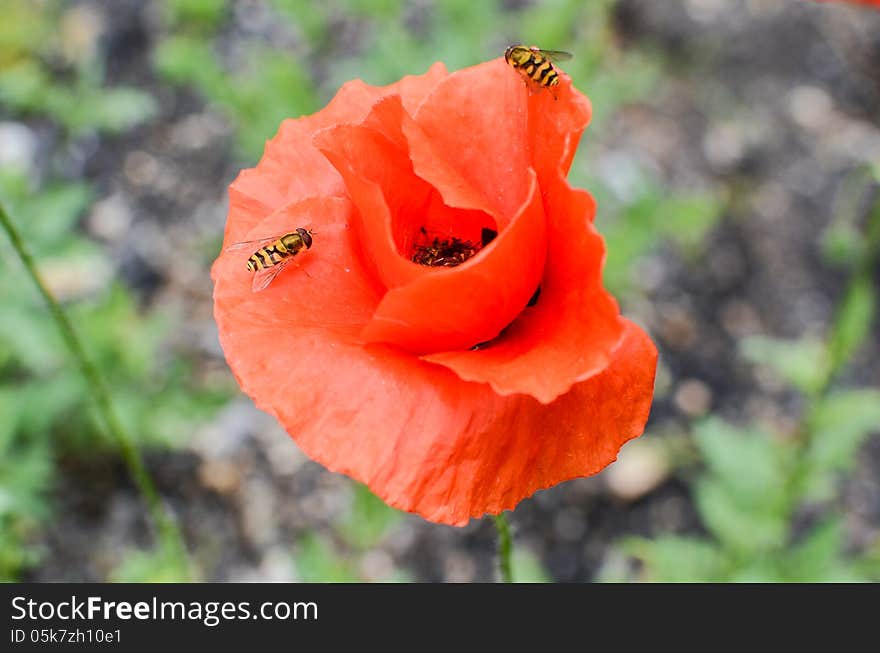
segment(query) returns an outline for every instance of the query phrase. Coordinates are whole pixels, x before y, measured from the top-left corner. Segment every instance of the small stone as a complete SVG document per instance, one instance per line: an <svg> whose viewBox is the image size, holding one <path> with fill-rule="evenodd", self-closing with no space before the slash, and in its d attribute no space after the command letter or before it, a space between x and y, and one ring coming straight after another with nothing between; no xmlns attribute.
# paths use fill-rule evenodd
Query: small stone
<svg viewBox="0 0 880 653"><path fill-rule="evenodd" d="M404 556L415 544L417 535L415 529L411 528L394 528L388 533L384 539L383 544L391 555Z"/></svg>
<svg viewBox="0 0 880 653"><path fill-rule="evenodd" d="M714 124L708 129L703 139L703 152L709 162L718 169L732 168L744 158L746 148L745 138L739 127L731 123Z"/></svg>
<svg viewBox="0 0 880 653"><path fill-rule="evenodd" d="M613 150L603 154L598 161L598 171L603 182L608 185L617 196L624 200L632 199L642 192L644 187L644 177L637 161L629 152L622 150Z"/></svg>
<svg viewBox="0 0 880 653"><path fill-rule="evenodd" d="M652 520L655 523L665 532L675 532L679 530L685 525L688 508L687 503L679 497L668 497L661 501L656 503L651 506Z"/></svg>
<svg viewBox="0 0 880 653"><path fill-rule="evenodd" d="M569 508L558 511L554 518L554 531L561 539L569 541L577 541L582 537L586 529L586 524L584 516L581 512Z"/></svg>
<svg viewBox="0 0 880 653"><path fill-rule="evenodd" d="M87 225L89 232L98 237L111 242L118 241L128 234L133 218L131 209L122 193L115 193L95 203L87 220Z"/></svg>
<svg viewBox="0 0 880 653"><path fill-rule="evenodd" d="M711 405L712 395L711 391L705 383L696 379L689 379L680 383L674 395L674 402L678 409L683 413L691 417L698 417L704 415L708 412Z"/></svg>
<svg viewBox="0 0 880 653"><path fill-rule="evenodd" d="M278 546L274 546L265 553L259 567L259 582L282 583L296 582L295 566L289 553L284 547Z"/></svg>
<svg viewBox="0 0 880 653"><path fill-rule="evenodd" d="M171 140L176 145L189 150L197 150L206 147L214 140L225 135L228 131L221 120L213 114L206 112L188 115L175 124L171 131Z"/></svg>
<svg viewBox="0 0 880 653"><path fill-rule="evenodd" d="M608 467L602 475L610 491L617 497L626 501L637 500L657 487L667 478L670 472L670 466L665 453L659 443L649 440L640 439L629 443L622 449L617 461Z"/></svg>
<svg viewBox="0 0 880 653"><path fill-rule="evenodd" d="M676 350L683 350L689 348L696 341L698 334L698 325L688 310L681 306L670 304L658 306L659 318L658 332L660 336L669 347Z"/></svg>
<svg viewBox="0 0 880 653"><path fill-rule="evenodd" d="M72 63L87 62L95 56L98 42L104 30L104 16L94 7L87 5L77 5L65 12L60 19L58 34L61 52L68 61Z"/></svg>
<svg viewBox="0 0 880 653"><path fill-rule="evenodd" d="M128 154L125 159L123 166L123 171L127 179L135 186L149 186L153 184L160 172L160 167L156 158L150 154L141 150L137 150Z"/></svg>
<svg viewBox="0 0 880 653"><path fill-rule="evenodd" d="M238 467L231 462L222 460L207 460L202 462L199 468L199 478L202 485L207 488L222 494L231 494L237 491L240 485L241 479Z"/></svg>
<svg viewBox="0 0 880 653"><path fill-rule="evenodd" d="M709 23L717 20L725 9L727 4L724 0L688 0L686 3L686 9L688 14L693 20L703 23Z"/></svg>
<svg viewBox="0 0 880 653"><path fill-rule="evenodd" d="M458 552L452 552L447 557L445 563L445 573L446 581L452 583L464 583L473 582L475 575L475 566L473 561L468 555Z"/></svg>
<svg viewBox="0 0 880 653"><path fill-rule="evenodd" d="M276 497L272 486L269 482L258 477L252 476L242 485L241 498L241 508L242 530L248 541L255 547L262 548L275 541L277 534L277 523L275 518L277 513Z"/></svg>
<svg viewBox="0 0 880 653"><path fill-rule="evenodd" d="M832 122L834 108L832 98L826 91L819 87L808 85L800 85L791 90L788 95L788 112L794 122L805 129L817 131L826 127Z"/></svg>
<svg viewBox="0 0 880 653"><path fill-rule="evenodd" d="M40 264L40 275L52 294L60 301L68 301L93 294L105 287L109 283L113 270L104 257L91 257L83 259L46 260Z"/></svg>
<svg viewBox="0 0 880 653"><path fill-rule="evenodd" d="M761 185L753 197L752 205L755 211L763 218L767 220L774 220L784 218L789 211L791 204L791 196L784 186L777 181L773 181Z"/></svg>
<svg viewBox="0 0 880 653"><path fill-rule="evenodd" d="M754 308L749 304L740 300L731 300L724 303L720 311L720 320L722 326L728 334L737 339L760 333L762 329L761 320Z"/></svg>
<svg viewBox="0 0 880 653"><path fill-rule="evenodd" d="M8 121L0 123L0 167L14 167L26 173L31 171L34 167L38 145L37 137L31 129L21 123Z"/></svg>
<svg viewBox="0 0 880 653"><path fill-rule="evenodd" d="M374 549L365 553L360 563L360 572L365 582L379 582L388 581L394 575L395 567L393 560L389 554L382 550L378 549Z"/></svg>
<svg viewBox="0 0 880 653"><path fill-rule="evenodd" d="M658 256L646 256L635 263L635 283L646 293L650 293L655 291L664 285L666 281L667 264Z"/></svg>
<svg viewBox="0 0 880 653"><path fill-rule="evenodd" d="M715 281L719 285L728 287L734 285L739 280L748 275L747 265L742 256L736 248L722 245L716 248L708 262L708 266Z"/></svg>

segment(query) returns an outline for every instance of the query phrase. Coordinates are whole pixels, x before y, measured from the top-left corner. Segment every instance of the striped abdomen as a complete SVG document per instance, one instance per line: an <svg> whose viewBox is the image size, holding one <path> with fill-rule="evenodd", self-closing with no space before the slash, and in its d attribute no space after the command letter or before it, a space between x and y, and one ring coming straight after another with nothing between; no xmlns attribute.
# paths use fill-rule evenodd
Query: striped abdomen
<svg viewBox="0 0 880 653"><path fill-rule="evenodd" d="M311 237L308 231L304 229L297 229L296 231L285 234L274 241L260 248L248 258L247 269L253 272L272 267L297 254L300 250L311 246Z"/></svg>
<svg viewBox="0 0 880 653"><path fill-rule="evenodd" d="M537 53L534 53L529 63L523 68L523 72L534 81L543 86L548 87L553 86L559 83L558 74L554 66L549 59Z"/></svg>
<svg viewBox="0 0 880 653"><path fill-rule="evenodd" d="M543 87L551 87L559 84L559 75L550 58L537 48L530 48L523 46L512 46L505 54L505 58L510 65L523 75Z"/></svg>

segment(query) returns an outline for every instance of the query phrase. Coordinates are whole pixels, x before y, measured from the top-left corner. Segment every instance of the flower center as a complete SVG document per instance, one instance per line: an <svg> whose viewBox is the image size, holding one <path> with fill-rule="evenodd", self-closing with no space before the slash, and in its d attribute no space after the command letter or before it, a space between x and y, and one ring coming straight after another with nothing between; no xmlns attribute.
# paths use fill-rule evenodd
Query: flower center
<svg viewBox="0 0 880 653"><path fill-rule="evenodd" d="M494 230L486 228L482 229L481 242L477 243L455 237L444 238L436 237L430 238L426 229L423 226L420 230L421 240L415 244L411 260L417 264L433 267L454 267L463 263L472 257L493 240L497 234Z"/></svg>

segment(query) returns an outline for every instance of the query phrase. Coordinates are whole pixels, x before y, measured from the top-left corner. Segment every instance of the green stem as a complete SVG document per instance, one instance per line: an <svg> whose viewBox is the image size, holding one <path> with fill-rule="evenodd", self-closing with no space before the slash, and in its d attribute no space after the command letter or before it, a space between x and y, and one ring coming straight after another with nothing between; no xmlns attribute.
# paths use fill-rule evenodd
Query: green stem
<svg viewBox="0 0 880 653"><path fill-rule="evenodd" d="M40 278L34 261L2 203L0 203L0 222L23 265L37 287L45 302L67 347L77 363L86 381L106 430L118 445L127 468L147 506L149 513L164 546L169 548L182 561L188 562L185 545L181 534L174 521L162 503L158 492L144 464L139 451L132 440L123 428L114 408L109 392L97 369L89 359L81 342L64 310Z"/></svg>
<svg viewBox="0 0 880 653"><path fill-rule="evenodd" d="M494 516L494 521L498 536L498 546L499 568L502 582L509 583L513 582L511 567L512 540L508 523L506 517L502 514Z"/></svg>

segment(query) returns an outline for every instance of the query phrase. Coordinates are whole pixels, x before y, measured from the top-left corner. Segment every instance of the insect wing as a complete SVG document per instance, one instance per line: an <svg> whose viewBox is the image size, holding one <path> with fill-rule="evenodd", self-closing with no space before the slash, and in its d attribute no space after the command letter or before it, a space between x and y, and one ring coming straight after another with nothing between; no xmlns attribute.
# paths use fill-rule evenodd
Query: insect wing
<svg viewBox="0 0 880 653"><path fill-rule="evenodd" d="M570 59L574 56L569 52L563 51L549 50L545 50L539 49L539 52L548 58L552 61L565 61Z"/></svg>
<svg viewBox="0 0 880 653"><path fill-rule="evenodd" d="M267 244L271 243L278 239L281 236L273 236L254 240L242 241L234 243L223 250L224 252L241 250L246 248L250 248L255 251Z"/></svg>
<svg viewBox="0 0 880 653"><path fill-rule="evenodd" d="M293 260L293 257L285 259L276 265L267 268L263 268L254 273L252 284L252 292L259 292L267 288L274 280Z"/></svg>

